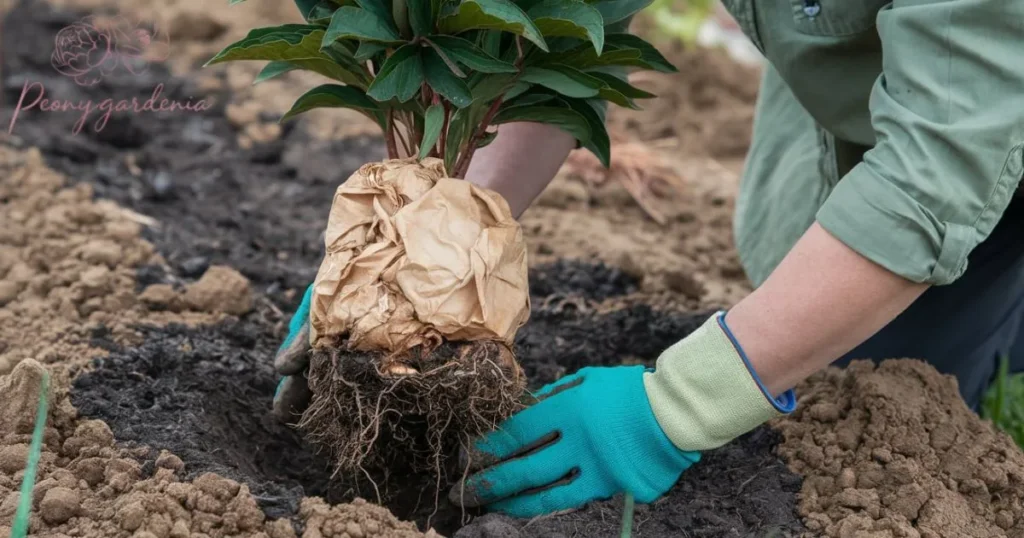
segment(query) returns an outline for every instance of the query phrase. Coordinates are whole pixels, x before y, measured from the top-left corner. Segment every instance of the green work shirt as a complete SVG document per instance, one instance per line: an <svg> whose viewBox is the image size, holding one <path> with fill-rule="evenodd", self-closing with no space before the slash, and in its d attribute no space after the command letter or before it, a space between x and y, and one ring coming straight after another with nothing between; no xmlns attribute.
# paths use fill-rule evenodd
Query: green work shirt
<svg viewBox="0 0 1024 538"><path fill-rule="evenodd" d="M966 270L968 254L991 233L1020 184L1024 160L1024 1L1002 0L722 0L769 63L759 99L752 144L737 200L736 230L738 251L750 278L759 286L814 220L834 236L869 259L910 280L938 285L952 283Z"/></svg>

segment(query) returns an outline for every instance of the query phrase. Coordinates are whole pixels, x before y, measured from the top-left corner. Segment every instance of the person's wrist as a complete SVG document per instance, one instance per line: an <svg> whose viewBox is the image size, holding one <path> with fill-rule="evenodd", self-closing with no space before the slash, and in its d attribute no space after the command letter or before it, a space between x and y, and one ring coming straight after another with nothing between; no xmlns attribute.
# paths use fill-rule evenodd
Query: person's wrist
<svg viewBox="0 0 1024 538"><path fill-rule="evenodd" d="M724 313L719 313L709 319L696 331L662 353L653 372L645 374L644 383L654 414L662 428L675 445L682 450L703 451L721 446L772 418L791 412L795 407L795 394L788 390L777 399L767 391L745 357L742 348L722 321Z"/></svg>
<svg viewBox="0 0 1024 538"><path fill-rule="evenodd" d="M772 390L771 386L765 382L752 362L727 322L727 311L716 313L715 318L719 326L726 336L764 397L781 413L787 413L792 411L795 404L795 395L792 390L782 391Z"/></svg>

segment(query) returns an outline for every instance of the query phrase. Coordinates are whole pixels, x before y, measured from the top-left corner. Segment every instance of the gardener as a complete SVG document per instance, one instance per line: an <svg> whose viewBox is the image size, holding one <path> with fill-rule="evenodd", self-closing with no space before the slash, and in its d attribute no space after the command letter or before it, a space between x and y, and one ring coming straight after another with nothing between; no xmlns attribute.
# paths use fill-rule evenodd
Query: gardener
<svg viewBox="0 0 1024 538"><path fill-rule="evenodd" d="M542 391L543 400L515 416L477 444L471 455L475 473L450 498L466 506L485 505L521 518L566 509L628 491L640 502L651 502L666 492L698 456L795 407L793 387L816 370L854 358L915 357L957 377L964 400L976 408L1001 356L1009 355L1013 369L1024 369L1024 338L1020 338L1024 308L1024 198L1016 193L1024 168L1024 25L1024 3L999 0L849 0L725 0L725 4L768 60L759 97L752 143L740 189L735 220L736 245L756 291L662 354L653 373L636 366L585 369ZM503 194L518 215L549 182L573 146L573 138L550 126L505 125L494 143L478 153L468 178ZM275 403L281 416L301 408L304 334L299 334L307 314L300 311L276 364L288 378Z"/></svg>

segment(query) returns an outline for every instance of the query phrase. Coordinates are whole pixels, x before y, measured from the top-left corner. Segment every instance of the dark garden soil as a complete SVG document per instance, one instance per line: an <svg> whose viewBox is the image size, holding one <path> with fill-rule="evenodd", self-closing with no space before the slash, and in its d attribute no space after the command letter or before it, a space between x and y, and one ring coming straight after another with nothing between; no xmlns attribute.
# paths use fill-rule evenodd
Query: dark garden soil
<svg viewBox="0 0 1024 538"><path fill-rule="evenodd" d="M242 320L194 329L177 326L146 329L144 345L115 351L76 379L71 401L85 417L104 419L119 440L152 447L152 458L163 448L181 457L191 478L211 471L249 485L258 502L270 518L294 515L303 496L323 496L332 503L350 500L357 493L374 499L372 490L357 491L340 479L328 485L329 467L288 428L277 423L267 415L276 379L269 361L277 343L272 328L257 312ZM771 530L796 531L802 527L794 511L800 481L773 453L779 437L764 427L733 444L710 453L660 502L637 510L637 536L678 536L684 531L693 536L759 536ZM578 310L559 302L556 307L539 306L517 338L517 353L535 388L585 364L618 364L625 353L651 361L661 349L696 328L703 315L659 313L640 306L604 313ZM593 504L585 510L530 523L491 516L469 525L456 536L477 537L557 536L609 536L618 528L621 500ZM430 524L444 534L456 531L464 514L443 502L434 514L433 478L426 475L391 476L384 504L400 517ZM595 276L611 271L598 265L590 269ZM539 287L564 285L538 278ZM587 271L587 266L577 266L575 272Z"/></svg>
<svg viewBox="0 0 1024 538"><path fill-rule="evenodd" d="M158 221L146 234L174 271L173 279L160 268L145 268L137 275L140 285L198 278L211 263L235 267L253 282L256 294L270 298L241 319L195 328L174 325L142 328L143 344L129 348L118 346L97 331L94 343L113 351L76 379L71 400L83 416L105 420L118 441L151 447L149 466L163 448L182 458L190 478L211 471L247 484L268 517L294 516L302 496L322 496L332 503L351 500L356 493L373 500L374 491L354 490L342 480L329 482L330 470L291 429L276 422L268 414L276 380L270 361L299 293L313 278L320 261L320 235L336 186L362 163L382 158L381 143L370 137L321 142L299 128L285 127L279 139L244 150L235 143L237 131L224 117L225 96L201 92L191 80L174 78L157 65L142 74L113 74L92 87L80 86L54 70L49 61L55 34L84 15L58 11L38 1L21 4L7 15L2 28L2 125L7 126L26 87L40 82L49 98L76 102L149 97L160 83L163 97L182 101L208 99L214 106L203 112L113 114L98 133L91 124L102 115L94 112L79 134L72 131L81 112L20 111L12 133L25 145L39 147L50 167L93 186L96 194ZM531 270L532 316L517 338L516 352L534 389L587 365L609 365L638 361L650 364L663 349L696 328L708 314L661 312L639 303L611 308L601 302L635 292L637 279L609 266L564 260ZM778 436L765 427L728 446L710 453L661 502L638 509L635 536L763 536L792 534L803 528L794 510L801 481L773 455ZM621 499L594 504L583 511L526 522L491 516L478 519L455 535L462 537L569 536L600 537L618 534ZM430 523L443 534L455 533L466 514L435 502L430 476L391 476L384 503L400 517Z"/></svg>
<svg viewBox="0 0 1024 538"><path fill-rule="evenodd" d="M704 455L700 464L685 472L681 481L664 497L652 505L636 506L633 535L644 537L774 537L781 538L795 535L804 528L792 515L792 507L801 482L799 477L789 472L773 452L781 436L765 426L744 436L727 446ZM581 511L529 521L516 520L497 514L486 515L476 519L455 533L454 538L505 538L608 537L619 536L622 523L623 501L621 497L610 501L591 504Z"/></svg>

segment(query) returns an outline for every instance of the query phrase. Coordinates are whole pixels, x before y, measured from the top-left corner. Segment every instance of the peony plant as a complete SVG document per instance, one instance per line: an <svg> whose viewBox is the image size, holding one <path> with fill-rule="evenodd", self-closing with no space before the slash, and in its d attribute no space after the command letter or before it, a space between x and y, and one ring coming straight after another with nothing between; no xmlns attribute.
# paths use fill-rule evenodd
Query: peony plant
<svg viewBox="0 0 1024 538"><path fill-rule="evenodd" d="M635 67L670 72L675 68L651 45L625 30L629 19L652 0L360 0L295 0L306 23L256 29L215 56L208 64L242 60L270 61L255 80L260 82L293 70L310 70L334 81L312 89L298 99L284 120L317 108L339 107L357 110L376 122L384 132L389 158L410 156L442 158L449 176L463 178L475 151L493 140L498 124L513 122L539 122L555 125L571 134L607 166L610 160L610 144L604 124L605 101L635 109L635 100L654 96L627 83L623 67Z"/></svg>
<svg viewBox="0 0 1024 538"><path fill-rule="evenodd" d="M294 70L311 71L331 80L302 94L282 120L325 107L355 109L381 127L389 160L364 165L338 188L325 233L326 255L308 295L310 358L307 375L312 400L298 424L312 440L332 452L339 470L363 471L368 466L407 463L440 471L455 442L464 445L519 409L525 381L511 350L516 332L529 314L526 251L521 231L502 196L462 180L476 151L491 142L506 122L537 122L558 126L608 167L612 154L604 120L607 103L636 108L636 101L654 96L628 83L626 69L676 70L652 45L626 31L630 18L651 0L295 0L305 23L255 29L217 54L208 64L247 60L268 62L255 79L261 82Z"/></svg>

